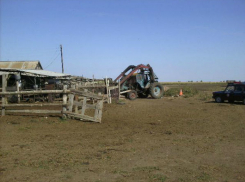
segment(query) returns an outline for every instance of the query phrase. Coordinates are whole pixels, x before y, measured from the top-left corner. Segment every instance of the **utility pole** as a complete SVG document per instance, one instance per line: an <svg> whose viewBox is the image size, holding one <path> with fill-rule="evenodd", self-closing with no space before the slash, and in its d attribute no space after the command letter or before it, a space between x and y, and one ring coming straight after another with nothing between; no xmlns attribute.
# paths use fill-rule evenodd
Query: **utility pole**
<svg viewBox="0 0 245 182"><path fill-rule="evenodd" d="M64 73L63 59L63 54L62 45L60 45L61 57L62 69L62 73Z"/></svg>

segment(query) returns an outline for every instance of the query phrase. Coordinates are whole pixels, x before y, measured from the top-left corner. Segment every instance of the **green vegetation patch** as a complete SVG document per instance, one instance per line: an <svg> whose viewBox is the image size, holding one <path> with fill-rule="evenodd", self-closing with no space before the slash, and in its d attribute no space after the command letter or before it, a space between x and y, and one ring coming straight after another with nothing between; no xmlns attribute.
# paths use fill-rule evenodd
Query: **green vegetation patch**
<svg viewBox="0 0 245 182"><path fill-rule="evenodd" d="M168 89L168 90L164 92L164 96L171 96L169 97L174 96L175 96L179 94L180 90L181 89L175 88L172 88Z"/></svg>
<svg viewBox="0 0 245 182"><path fill-rule="evenodd" d="M195 96L197 93L198 95L198 90L192 87L187 87L187 86L182 89L184 97L187 98ZM180 89L178 88L172 88L168 89L168 90L164 92L164 96L175 96L179 95L180 91Z"/></svg>
<svg viewBox="0 0 245 182"><path fill-rule="evenodd" d="M185 87L181 90L183 90L183 94L185 98L192 97L196 95L197 93L198 95L198 90L194 88L190 87Z"/></svg>

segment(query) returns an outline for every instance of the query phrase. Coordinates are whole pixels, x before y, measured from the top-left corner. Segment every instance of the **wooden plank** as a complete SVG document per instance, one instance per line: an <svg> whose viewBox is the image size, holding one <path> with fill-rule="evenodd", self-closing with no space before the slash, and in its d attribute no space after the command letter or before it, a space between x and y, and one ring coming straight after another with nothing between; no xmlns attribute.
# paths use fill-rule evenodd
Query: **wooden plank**
<svg viewBox="0 0 245 182"><path fill-rule="evenodd" d="M109 91L109 103L112 103L111 92L110 88Z"/></svg>
<svg viewBox="0 0 245 182"><path fill-rule="evenodd" d="M118 86L112 86L108 87L109 90L113 90L119 88Z"/></svg>
<svg viewBox="0 0 245 182"><path fill-rule="evenodd" d="M67 114L73 117L77 118L91 121L98 122L98 121L94 119L95 118L90 116L84 115L82 115L74 113L67 111L64 113Z"/></svg>
<svg viewBox="0 0 245 182"><path fill-rule="evenodd" d="M102 110L103 108L103 101L98 101L96 105L96 106L95 110L96 109Z"/></svg>
<svg viewBox="0 0 245 182"><path fill-rule="evenodd" d="M94 117L94 121L95 119L96 121L101 123L102 114L103 102L104 101L99 101L97 104L95 111Z"/></svg>
<svg viewBox="0 0 245 182"><path fill-rule="evenodd" d="M131 92L133 90L128 90L120 92L120 94Z"/></svg>
<svg viewBox="0 0 245 182"><path fill-rule="evenodd" d="M0 95L10 95L25 94L42 94L57 93L64 93L64 91L62 90L34 90L36 91L32 90L34 91L22 91L16 92L18 91L14 92L5 92L7 91L0 92ZM69 89L68 91L67 89L65 93L69 93Z"/></svg>
<svg viewBox="0 0 245 182"><path fill-rule="evenodd" d="M78 106L82 107L83 105L83 103L78 101L74 101L73 104L74 106Z"/></svg>
<svg viewBox="0 0 245 182"><path fill-rule="evenodd" d="M6 110L7 113L35 113L48 114L52 114L50 113L55 114L61 114L61 111L59 110L60 111L56 110Z"/></svg>
<svg viewBox="0 0 245 182"><path fill-rule="evenodd" d="M19 81L17 79L16 84L17 92L21 91L19 89ZM20 103L20 94L17 95L18 99L18 103Z"/></svg>
<svg viewBox="0 0 245 182"><path fill-rule="evenodd" d="M75 95L74 101L73 105L74 103L74 109L76 114L77 113L78 115L78 107L79 106L75 105L75 102L78 102L78 95ZM78 86L77 84L76 87Z"/></svg>
<svg viewBox="0 0 245 182"><path fill-rule="evenodd" d="M74 98L74 94L69 94L68 97L69 97L68 110L68 111L72 112L73 104Z"/></svg>
<svg viewBox="0 0 245 182"><path fill-rule="evenodd" d="M85 96L83 100L82 110L81 114L84 115L85 114L86 106L87 98Z"/></svg>
<svg viewBox="0 0 245 182"><path fill-rule="evenodd" d="M79 91L74 89L70 89L70 92L74 93L78 95L82 95L82 96L91 98L100 99L102 100L103 98L103 96L99 96L96 94L86 92L82 91Z"/></svg>
<svg viewBox="0 0 245 182"><path fill-rule="evenodd" d="M93 85L87 86L85 86L79 85L78 88L105 88L107 86L105 85L97 85L91 86Z"/></svg>
<svg viewBox="0 0 245 182"><path fill-rule="evenodd" d="M63 88L63 104L62 113L64 113L67 109L66 110L67 101L67 97L66 90L67 92L66 88L67 90L67 85L64 85ZM63 118L66 118L66 116L67 115L63 114Z"/></svg>
<svg viewBox="0 0 245 182"><path fill-rule="evenodd" d="M86 102L86 107L90 109L95 109L96 108L96 104L87 104ZM83 102L74 101L73 105L75 106L79 106L82 107L83 106Z"/></svg>
<svg viewBox="0 0 245 182"><path fill-rule="evenodd" d="M61 106L64 104L60 103L46 103L42 104L6 104L5 107L36 107L51 106Z"/></svg>

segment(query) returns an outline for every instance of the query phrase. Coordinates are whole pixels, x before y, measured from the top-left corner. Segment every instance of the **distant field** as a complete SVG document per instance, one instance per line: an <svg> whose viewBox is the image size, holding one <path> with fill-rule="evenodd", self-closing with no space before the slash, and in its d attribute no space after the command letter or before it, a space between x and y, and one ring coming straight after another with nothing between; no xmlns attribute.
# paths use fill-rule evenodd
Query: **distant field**
<svg viewBox="0 0 245 182"><path fill-rule="evenodd" d="M180 89L184 87L189 87L197 89L199 91L213 91L224 90L225 86L226 88L227 83L221 82L159 82L163 85L169 88L180 88Z"/></svg>

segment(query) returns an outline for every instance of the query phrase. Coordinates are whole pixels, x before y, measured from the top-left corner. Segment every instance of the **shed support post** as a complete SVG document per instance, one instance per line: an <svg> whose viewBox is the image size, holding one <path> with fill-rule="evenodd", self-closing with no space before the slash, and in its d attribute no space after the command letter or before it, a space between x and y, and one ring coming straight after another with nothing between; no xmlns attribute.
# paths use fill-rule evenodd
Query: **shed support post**
<svg viewBox="0 0 245 182"><path fill-rule="evenodd" d="M2 92L6 92L7 83L7 79L8 75L7 74L3 74L2 77ZM2 114L1 112L2 116L5 116L5 109L6 99L5 95L2 95Z"/></svg>
<svg viewBox="0 0 245 182"><path fill-rule="evenodd" d="M18 93L20 90L19 88L20 82L18 79L16 82L16 87ZM19 104L20 102L20 94L17 95L18 101Z"/></svg>

